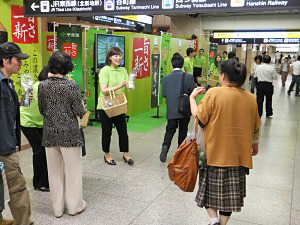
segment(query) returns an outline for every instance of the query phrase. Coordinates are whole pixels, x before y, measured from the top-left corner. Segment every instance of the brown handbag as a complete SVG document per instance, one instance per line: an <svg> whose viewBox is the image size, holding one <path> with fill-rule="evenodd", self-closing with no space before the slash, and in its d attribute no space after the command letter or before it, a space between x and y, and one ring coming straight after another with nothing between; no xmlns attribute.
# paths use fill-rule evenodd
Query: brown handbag
<svg viewBox="0 0 300 225"><path fill-rule="evenodd" d="M179 147L170 161L168 165L168 171L170 180L175 182L173 183L178 186L182 191L187 192L193 192L196 184L199 165L198 166L199 160L198 162L199 152L198 147L196 141L196 135L195 136L188 144L186 139ZM196 119L195 134L198 132L198 119Z"/></svg>

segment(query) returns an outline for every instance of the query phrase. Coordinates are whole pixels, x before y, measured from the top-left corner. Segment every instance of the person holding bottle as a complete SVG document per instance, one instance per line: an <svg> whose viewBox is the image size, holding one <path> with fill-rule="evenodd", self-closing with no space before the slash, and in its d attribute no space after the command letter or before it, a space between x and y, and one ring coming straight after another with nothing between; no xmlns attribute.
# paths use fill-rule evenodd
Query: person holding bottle
<svg viewBox="0 0 300 225"><path fill-rule="evenodd" d="M49 192L49 187L48 174L45 147L42 146L43 128L43 117L40 113L38 107L38 87L41 81L46 80L48 76L49 68L47 65L40 73L38 77L39 82L36 82L33 86L33 98L31 103L29 107L21 106L20 108L20 112L21 128L23 133L28 140L32 148L33 154L33 186L35 190L44 191Z"/></svg>
<svg viewBox="0 0 300 225"><path fill-rule="evenodd" d="M121 92L125 92L125 88L128 82L128 74L125 68L120 66L122 59L122 52L120 48L116 47L112 47L108 52L106 60L106 66L100 70L99 79L100 87L101 91L99 96L97 110L98 108L101 120L102 134L102 149L105 154L104 158L104 162L110 165L116 165L116 162L112 158L110 152L110 145L112 132L112 128L113 124L115 125L119 136L119 146L120 152L123 152L123 159L125 163L128 163L128 165L133 165L134 162L129 155L129 142L128 138L126 116L123 114L109 118L106 114L102 107L101 101L103 97L109 95L109 91L114 91L116 94Z"/></svg>

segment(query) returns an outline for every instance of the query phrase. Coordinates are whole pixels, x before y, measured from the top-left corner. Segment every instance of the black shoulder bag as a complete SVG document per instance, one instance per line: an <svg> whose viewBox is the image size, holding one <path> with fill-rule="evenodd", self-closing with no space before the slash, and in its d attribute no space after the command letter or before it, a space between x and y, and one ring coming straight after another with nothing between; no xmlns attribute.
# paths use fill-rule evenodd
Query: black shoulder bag
<svg viewBox="0 0 300 225"><path fill-rule="evenodd" d="M191 115L190 103L189 96L188 94L184 93L185 81L185 77L186 73L184 72L182 76L181 85L181 89L179 99L179 105L178 112L183 114L187 117Z"/></svg>

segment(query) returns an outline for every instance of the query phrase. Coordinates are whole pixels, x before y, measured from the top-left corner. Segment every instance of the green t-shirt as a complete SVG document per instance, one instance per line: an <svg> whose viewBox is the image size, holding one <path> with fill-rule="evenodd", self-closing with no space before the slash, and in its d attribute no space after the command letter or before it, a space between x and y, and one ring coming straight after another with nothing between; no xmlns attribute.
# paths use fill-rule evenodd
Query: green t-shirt
<svg viewBox="0 0 300 225"><path fill-rule="evenodd" d="M197 55L195 58L195 62L194 67L202 68L204 63L205 58L206 57L202 56Z"/></svg>
<svg viewBox="0 0 300 225"><path fill-rule="evenodd" d="M216 67L214 63L212 63L210 68L210 72L211 76L210 74L211 79L213 77L218 77L219 73L219 71L218 67Z"/></svg>
<svg viewBox="0 0 300 225"><path fill-rule="evenodd" d="M227 61L228 59L228 57L224 58L225 57L222 57L222 61Z"/></svg>
<svg viewBox="0 0 300 225"><path fill-rule="evenodd" d="M20 117L21 125L25 127L34 128L42 128L43 126L43 117L40 113L38 105L38 86L40 82L36 82L33 86L33 97L32 102L31 102L29 107L21 106L20 109Z"/></svg>
<svg viewBox="0 0 300 225"><path fill-rule="evenodd" d="M188 68L187 74L188 73L193 75L194 60L189 57L186 57L184 60L184 71L186 67L187 68Z"/></svg>
<svg viewBox="0 0 300 225"><path fill-rule="evenodd" d="M123 67L119 67L116 69L111 66L107 65L100 70L99 77L99 84L102 85L107 85L107 87L114 87L120 85L122 82L127 81L128 81L128 75L127 70ZM102 109L102 105L101 103L102 97L107 96L101 92L101 88L100 87L100 92L98 100L98 104L97 109ZM116 95L118 93L125 92L125 87L124 87L115 91Z"/></svg>

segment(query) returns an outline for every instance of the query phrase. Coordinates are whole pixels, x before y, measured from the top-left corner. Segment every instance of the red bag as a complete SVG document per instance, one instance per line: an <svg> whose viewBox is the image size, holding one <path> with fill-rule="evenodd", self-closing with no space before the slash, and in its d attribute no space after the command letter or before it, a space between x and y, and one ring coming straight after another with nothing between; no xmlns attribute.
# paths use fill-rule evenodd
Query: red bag
<svg viewBox="0 0 300 225"><path fill-rule="evenodd" d="M187 192L193 192L196 184L199 165L198 166L199 160L198 162L199 152L198 147L196 141L196 135L198 131L198 119L196 119L195 134L188 144L187 139L181 144L170 161L168 165L168 171L170 180L174 181L174 184L178 186L182 191Z"/></svg>

